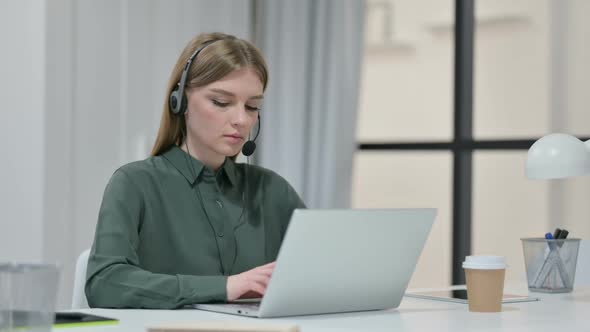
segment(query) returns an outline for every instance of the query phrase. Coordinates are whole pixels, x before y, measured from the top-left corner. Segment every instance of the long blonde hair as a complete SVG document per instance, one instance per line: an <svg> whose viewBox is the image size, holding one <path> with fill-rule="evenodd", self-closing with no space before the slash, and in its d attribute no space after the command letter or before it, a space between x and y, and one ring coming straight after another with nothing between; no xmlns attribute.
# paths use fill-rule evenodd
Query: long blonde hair
<svg viewBox="0 0 590 332"><path fill-rule="evenodd" d="M169 105L169 96L179 83L182 72L190 56L199 48L206 43L214 42L205 47L192 62L187 77L185 91L187 89L205 86L222 78L235 70L248 67L253 69L261 81L265 91L268 80L268 71L266 63L261 53L252 43L228 34L218 33L199 34L189 42L180 55L173 69L167 86L160 126L156 140L151 152L152 157L164 152L173 144L181 145L186 138L186 124L184 115L173 115Z"/></svg>

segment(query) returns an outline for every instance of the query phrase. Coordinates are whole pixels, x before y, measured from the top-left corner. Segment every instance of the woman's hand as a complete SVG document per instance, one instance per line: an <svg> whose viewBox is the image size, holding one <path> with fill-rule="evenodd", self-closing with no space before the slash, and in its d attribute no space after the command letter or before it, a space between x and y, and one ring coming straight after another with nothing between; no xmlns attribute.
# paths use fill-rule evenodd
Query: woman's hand
<svg viewBox="0 0 590 332"><path fill-rule="evenodd" d="M255 268L236 275L229 276L227 280L227 284L226 288L227 292L227 299L229 303L240 298L254 298L263 296L265 292L275 266L275 261Z"/></svg>

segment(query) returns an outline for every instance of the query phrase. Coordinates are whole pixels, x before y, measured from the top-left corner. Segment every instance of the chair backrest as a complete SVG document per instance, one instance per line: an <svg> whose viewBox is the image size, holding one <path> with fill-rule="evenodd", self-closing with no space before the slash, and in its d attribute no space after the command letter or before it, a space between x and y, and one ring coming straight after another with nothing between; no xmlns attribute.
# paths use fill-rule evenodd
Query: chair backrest
<svg viewBox="0 0 590 332"><path fill-rule="evenodd" d="M75 273L74 286L72 298L72 303L71 308L74 309L89 308L85 293L85 284L87 265L90 252L90 248L81 253L77 260L76 264Z"/></svg>
<svg viewBox="0 0 590 332"><path fill-rule="evenodd" d="M590 286L590 240L580 240L580 246L578 254L578 258L577 262L575 278L574 287L579 286Z"/></svg>

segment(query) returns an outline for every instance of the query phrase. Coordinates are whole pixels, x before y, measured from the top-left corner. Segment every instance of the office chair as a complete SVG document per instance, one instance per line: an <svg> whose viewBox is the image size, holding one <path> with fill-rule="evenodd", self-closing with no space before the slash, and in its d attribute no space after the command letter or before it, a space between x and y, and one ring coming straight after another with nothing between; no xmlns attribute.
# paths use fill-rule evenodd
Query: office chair
<svg viewBox="0 0 590 332"><path fill-rule="evenodd" d="M90 250L89 248L81 253L77 260L76 264L74 286L72 298L72 303L71 308L76 309L89 308L85 293L85 283L87 266Z"/></svg>

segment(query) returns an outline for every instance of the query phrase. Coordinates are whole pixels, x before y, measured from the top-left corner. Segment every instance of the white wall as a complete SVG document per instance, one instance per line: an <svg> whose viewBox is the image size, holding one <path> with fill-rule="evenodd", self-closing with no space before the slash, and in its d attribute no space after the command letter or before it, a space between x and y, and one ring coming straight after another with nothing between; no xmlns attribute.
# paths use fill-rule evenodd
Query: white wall
<svg viewBox="0 0 590 332"><path fill-rule="evenodd" d="M0 139L2 160L0 164L0 261L42 261L43 229L43 212L44 168L45 152L43 143L45 114L44 110L45 88L45 41L44 34L45 14L45 2L40 0L9 0L0 2Z"/></svg>

